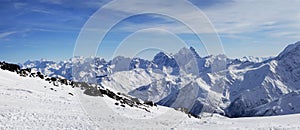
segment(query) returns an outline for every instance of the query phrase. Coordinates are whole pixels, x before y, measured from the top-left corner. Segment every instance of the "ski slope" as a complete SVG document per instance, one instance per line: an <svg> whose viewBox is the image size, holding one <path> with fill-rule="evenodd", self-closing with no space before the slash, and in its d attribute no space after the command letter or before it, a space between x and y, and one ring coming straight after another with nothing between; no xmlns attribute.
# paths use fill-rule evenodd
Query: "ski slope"
<svg viewBox="0 0 300 130"><path fill-rule="evenodd" d="M218 115L204 114L201 119L196 119L174 109L160 106L156 107L149 107L150 112L140 109L127 106L123 107L115 105L116 101L105 96L103 97L93 97L81 94L83 92L78 88L73 88L70 86L61 85L57 87L39 78L21 77L15 73L3 70L0 70L0 129L113 129L141 129L152 128L157 129L161 128L170 129L300 129L300 114L280 116L266 117L236 118L232 119Z"/></svg>

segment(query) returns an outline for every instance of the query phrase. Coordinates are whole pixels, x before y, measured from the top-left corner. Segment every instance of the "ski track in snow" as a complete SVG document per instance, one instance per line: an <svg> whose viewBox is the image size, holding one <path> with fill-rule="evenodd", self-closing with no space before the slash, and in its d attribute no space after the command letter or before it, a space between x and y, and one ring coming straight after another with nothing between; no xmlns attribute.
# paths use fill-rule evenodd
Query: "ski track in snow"
<svg viewBox="0 0 300 130"><path fill-rule="evenodd" d="M21 77L14 73L2 70L0 70L0 129L113 129L138 129L151 128L158 129L163 128L170 129L174 128L175 129L300 129L300 125L298 121L300 120L300 115L298 114L281 116L267 117L239 118L231 119L217 115L209 116L205 116L200 119L190 118L186 115L173 109L159 106L157 107L149 108L151 112L150 113L136 108L131 108L127 105L125 108L114 105L115 101L106 97L92 97L84 95L80 95L75 89L68 86L61 85L58 87L52 85L45 81L38 78ZM76 95L72 96L67 93L72 93ZM51 87L55 90L50 90Z"/></svg>

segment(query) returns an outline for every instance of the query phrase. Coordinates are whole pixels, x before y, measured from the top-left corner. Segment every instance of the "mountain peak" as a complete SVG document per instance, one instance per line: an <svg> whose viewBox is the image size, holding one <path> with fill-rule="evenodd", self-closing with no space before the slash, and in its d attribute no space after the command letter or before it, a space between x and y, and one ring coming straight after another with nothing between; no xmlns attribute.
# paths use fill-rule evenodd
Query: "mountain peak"
<svg viewBox="0 0 300 130"><path fill-rule="evenodd" d="M190 49L186 47L181 48L178 52L181 53L185 53L190 52Z"/></svg>
<svg viewBox="0 0 300 130"><path fill-rule="evenodd" d="M191 47L188 48L184 47L182 48L177 52L180 54L194 54L192 55L196 58L200 58L200 57L196 51L195 48Z"/></svg>
<svg viewBox="0 0 300 130"><path fill-rule="evenodd" d="M166 59L171 59L172 57L168 55L163 52L160 52L158 53L154 56L153 61L155 61L155 60L163 58L163 59L168 58Z"/></svg>
<svg viewBox="0 0 300 130"><path fill-rule="evenodd" d="M190 47L190 50L195 57L195 58L200 59L201 58L194 48L192 47Z"/></svg>
<svg viewBox="0 0 300 130"><path fill-rule="evenodd" d="M288 45L284 50L285 51L283 51L277 56L277 60L278 58L279 60L284 58L286 57L295 56L297 56L295 55L300 56L300 41L297 42L293 44Z"/></svg>

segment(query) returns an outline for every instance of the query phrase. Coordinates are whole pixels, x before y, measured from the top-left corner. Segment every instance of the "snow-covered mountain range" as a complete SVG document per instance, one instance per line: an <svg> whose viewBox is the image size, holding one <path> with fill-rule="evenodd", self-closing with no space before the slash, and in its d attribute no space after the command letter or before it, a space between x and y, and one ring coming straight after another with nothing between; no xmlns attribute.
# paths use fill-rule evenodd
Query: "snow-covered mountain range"
<svg viewBox="0 0 300 130"><path fill-rule="evenodd" d="M300 84L300 42L290 45L281 53L277 57L265 59L246 58L242 59L230 59L223 55L200 57L194 48L183 48L177 53L173 55L160 52L151 61L138 58L128 58L119 56L110 61L95 57L84 58L82 57L75 57L69 60L56 63L56 62L44 60L36 61L28 61L20 65L24 68L31 68L44 74L53 77L64 77L70 80L93 83L97 83L103 87L107 88L134 96L143 100L150 100L155 102L160 105L176 108L184 108L195 115L199 115L203 112L219 113L230 117L253 116L276 115L295 113L300 113L299 101L298 103Z"/></svg>

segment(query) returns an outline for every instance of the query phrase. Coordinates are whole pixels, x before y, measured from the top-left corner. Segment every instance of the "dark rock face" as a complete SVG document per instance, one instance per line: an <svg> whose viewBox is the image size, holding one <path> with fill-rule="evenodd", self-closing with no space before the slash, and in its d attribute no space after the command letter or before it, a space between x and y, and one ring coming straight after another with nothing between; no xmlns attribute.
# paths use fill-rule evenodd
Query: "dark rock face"
<svg viewBox="0 0 300 130"><path fill-rule="evenodd" d="M120 102L121 105L119 106L125 107L125 103L126 104L131 107L135 107L138 108L146 110L144 111L151 112L148 109L140 107L143 106L156 106L156 104L151 101L149 101L143 104L140 102L138 98L131 97L129 96L118 92L117 94L113 92L108 89L100 89L102 88L98 89L98 91L102 94L107 96ZM119 103L116 103L116 105L119 105Z"/></svg>
<svg viewBox="0 0 300 130"><path fill-rule="evenodd" d="M146 101L143 103L150 106L154 106L154 103L151 101Z"/></svg>
<svg viewBox="0 0 300 130"><path fill-rule="evenodd" d="M99 96L103 97L102 93L96 88L88 88L90 89L86 89L84 92L84 94L91 96Z"/></svg>
<svg viewBox="0 0 300 130"><path fill-rule="evenodd" d="M68 80L66 79L60 79L60 81L62 84L69 85Z"/></svg>
<svg viewBox="0 0 300 130"><path fill-rule="evenodd" d="M31 73L31 69L29 68L25 69L21 69L19 73L20 75L21 76L26 77Z"/></svg>
<svg viewBox="0 0 300 130"><path fill-rule="evenodd" d="M39 77L40 79L44 79L50 83L51 83L52 81L55 86L59 86L58 82L59 83L66 85L70 85L74 86L73 82L66 79L57 78L53 77L48 77L44 75L40 72L32 73L30 68L22 69L20 69L20 66L15 64L12 64L4 62L0 62L0 68L4 70L9 70L7 71L15 72L21 76L25 77L29 76L30 77Z"/></svg>
<svg viewBox="0 0 300 130"><path fill-rule="evenodd" d="M237 117L246 116L247 114L247 109L249 109L249 105L248 107L247 104L246 105L244 101L243 103L243 99L240 99L244 97L239 97L241 98L238 98L230 104L228 108L226 110L226 116L231 117Z"/></svg>
<svg viewBox="0 0 300 130"><path fill-rule="evenodd" d="M51 81L53 81L53 82L57 80L57 78L51 77Z"/></svg>
<svg viewBox="0 0 300 130"><path fill-rule="evenodd" d="M170 73L173 75L178 75L179 73L179 66L176 61L174 57L171 57L162 52L161 52L156 55L155 56L153 60L153 63L157 65L158 66L154 67L156 69L163 70L164 65L165 67L169 67L173 68L173 71Z"/></svg>
<svg viewBox="0 0 300 130"><path fill-rule="evenodd" d="M101 91L96 87L91 85L91 84L83 82L75 82L72 81L68 83L73 87L77 87L82 89L80 90L84 90L84 94L91 96L103 96ZM63 80L62 80L63 82L65 81Z"/></svg>
<svg viewBox="0 0 300 130"><path fill-rule="evenodd" d="M131 98L131 100L139 104L140 104L140 102L138 98Z"/></svg>
<svg viewBox="0 0 300 130"><path fill-rule="evenodd" d="M173 87L172 86L171 91L169 95L162 99L158 102L156 103L159 105L168 106L166 107L171 107L171 106L176 100L179 93L179 90L177 88Z"/></svg>
<svg viewBox="0 0 300 130"><path fill-rule="evenodd" d="M37 75L39 78L44 79L44 75L43 75L39 72L38 71Z"/></svg>
<svg viewBox="0 0 300 130"><path fill-rule="evenodd" d="M15 72L19 73L20 69L20 66L16 65L17 64L13 64L2 62L0 62L1 69L6 70L13 72Z"/></svg>

